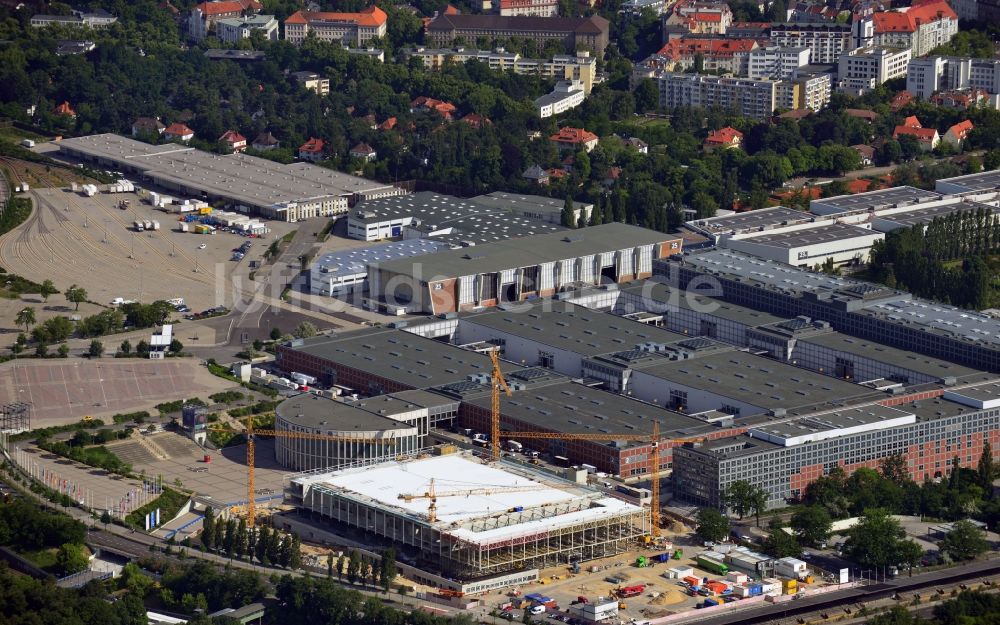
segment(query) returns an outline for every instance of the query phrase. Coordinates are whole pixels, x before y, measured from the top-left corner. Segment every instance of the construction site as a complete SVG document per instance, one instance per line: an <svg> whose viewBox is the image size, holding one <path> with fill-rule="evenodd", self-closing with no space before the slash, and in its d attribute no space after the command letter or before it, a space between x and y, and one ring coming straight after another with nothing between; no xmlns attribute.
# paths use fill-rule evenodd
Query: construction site
<svg viewBox="0 0 1000 625"><path fill-rule="evenodd" d="M539 470L502 461L489 463L469 453L447 453L447 448L439 455L423 455L401 460L358 465L331 472L305 475L290 479L285 501L344 530L360 531L372 539L389 539L405 559L413 559L419 568L466 581L619 555L635 548L650 532L648 511L596 489L571 482Z"/></svg>

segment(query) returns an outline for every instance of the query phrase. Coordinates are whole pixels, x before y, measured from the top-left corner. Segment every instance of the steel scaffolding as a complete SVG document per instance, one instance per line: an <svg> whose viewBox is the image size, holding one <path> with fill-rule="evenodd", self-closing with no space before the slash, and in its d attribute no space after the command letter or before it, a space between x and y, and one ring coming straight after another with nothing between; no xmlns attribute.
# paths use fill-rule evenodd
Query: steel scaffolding
<svg viewBox="0 0 1000 625"><path fill-rule="evenodd" d="M0 409L0 432L15 433L30 430L30 416L31 408L29 404L22 402L13 402L3 405Z"/></svg>

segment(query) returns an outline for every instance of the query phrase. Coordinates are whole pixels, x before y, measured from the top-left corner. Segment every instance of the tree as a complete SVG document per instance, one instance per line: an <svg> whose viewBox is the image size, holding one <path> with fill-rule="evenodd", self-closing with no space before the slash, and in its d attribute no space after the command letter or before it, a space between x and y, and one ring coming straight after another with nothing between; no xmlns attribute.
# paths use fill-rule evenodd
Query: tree
<svg viewBox="0 0 1000 625"><path fill-rule="evenodd" d="M144 340L140 340L136 346L136 354L139 356L144 357L148 355L150 350L150 346L148 342Z"/></svg>
<svg viewBox="0 0 1000 625"><path fill-rule="evenodd" d="M342 553L338 558L336 564L336 573L338 580L342 580L345 570L347 563L347 559Z"/></svg>
<svg viewBox="0 0 1000 625"><path fill-rule="evenodd" d="M334 557L332 552L329 552L327 559L327 577L332 578L334 570Z"/></svg>
<svg viewBox="0 0 1000 625"><path fill-rule="evenodd" d="M991 445L988 441L984 441L983 450L977 466L977 474L981 487L988 490L992 488L993 479L996 474L996 470L993 462Z"/></svg>
<svg viewBox="0 0 1000 625"><path fill-rule="evenodd" d="M560 218L561 220L561 225L568 228L575 228L577 225L577 221L574 208L573 200L571 196L567 194L561 214Z"/></svg>
<svg viewBox="0 0 1000 625"><path fill-rule="evenodd" d="M814 546L825 542L829 536L832 523L832 519L828 511L823 507L814 505L803 508L791 516L790 525L802 542Z"/></svg>
<svg viewBox="0 0 1000 625"><path fill-rule="evenodd" d="M57 350L57 353L60 358L67 358L69 355L70 349L67 343L62 343Z"/></svg>
<svg viewBox="0 0 1000 625"><path fill-rule="evenodd" d="M30 330L30 326L34 325L37 321L34 309L30 307L25 307L18 312L15 319L15 322L17 326L24 325L26 333Z"/></svg>
<svg viewBox="0 0 1000 625"><path fill-rule="evenodd" d="M75 304L75 310L79 310L79 304L83 302L87 301L88 295L86 290L74 284L69 287L65 292L65 298L70 302Z"/></svg>
<svg viewBox="0 0 1000 625"><path fill-rule="evenodd" d="M923 548L913 540L901 540L897 546L897 563L900 565L905 565L908 571L908 575L912 577L913 570L920 562L924 554Z"/></svg>
<svg viewBox="0 0 1000 625"><path fill-rule="evenodd" d="M718 510L714 508L703 508L699 511L697 519L698 523L696 531L697 535L706 541L718 542L727 537L729 532L729 520Z"/></svg>
<svg viewBox="0 0 1000 625"><path fill-rule="evenodd" d="M207 551L212 551L214 545L215 518L214 513L211 507L206 507L205 514L203 518L203 528L200 537L202 543Z"/></svg>
<svg viewBox="0 0 1000 625"><path fill-rule="evenodd" d="M94 339L89 346L88 355L91 358L99 358L103 355L104 351L104 347L103 343L98 340Z"/></svg>
<svg viewBox="0 0 1000 625"><path fill-rule="evenodd" d="M317 335L318 331L315 325L308 321L303 321L291 332L295 338L309 338Z"/></svg>
<svg viewBox="0 0 1000 625"><path fill-rule="evenodd" d="M865 566L873 566L877 567L899 565L899 544L904 534L899 522L892 518L885 509L867 509L861 516L858 523L849 531L845 546L845 554L850 558Z"/></svg>
<svg viewBox="0 0 1000 625"><path fill-rule="evenodd" d="M174 354L177 354L183 351L183 346L182 342L175 338L170 341L169 347L169 351Z"/></svg>
<svg viewBox="0 0 1000 625"><path fill-rule="evenodd" d="M759 516L766 509L767 499L767 493L760 487L743 480L739 480L732 483L727 490L726 499L726 504L736 512L741 520L748 514L754 514L757 518L758 528L760 524Z"/></svg>
<svg viewBox="0 0 1000 625"><path fill-rule="evenodd" d="M302 563L301 548L301 539L296 535L292 535L291 540L290 553L287 565L289 569L296 570L300 568Z"/></svg>
<svg viewBox="0 0 1000 625"><path fill-rule="evenodd" d="M56 564L62 573L66 575L77 573L86 569L89 565L89 560L84 546L77 543L65 543L59 547L56 557Z"/></svg>
<svg viewBox="0 0 1000 625"><path fill-rule="evenodd" d="M45 302L47 303L49 297L54 294L58 293L58 291L53 284L52 280L47 279L41 284L39 292Z"/></svg>
<svg viewBox="0 0 1000 625"><path fill-rule="evenodd" d="M120 577L121 586L126 589L129 593L141 599L144 598L154 581L151 578L142 573L138 565L134 562L130 562L123 567Z"/></svg>
<svg viewBox="0 0 1000 625"><path fill-rule="evenodd" d="M37 344L35 351L36 356L44 358L48 355L48 348L47 344L41 342Z"/></svg>
<svg viewBox="0 0 1000 625"><path fill-rule="evenodd" d="M392 582L395 578L397 574L396 559L395 551L392 547L382 553L379 571L379 577L383 590L388 592Z"/></svg>
<svg viewBox="0 0 1000 625"><path fill-rule="evenodd" d="M272 341L276 341L280 339L282 335L281 331L277 326L271 329L269 336Z"/></svg>
<svg viewBox="0 0 1000 625"><path fill-rule="evenodd" d="M130 342L126 339L120 344L119 350L122 354L127 355L131 354L132 346Z"/></svg>
<svg viewBox="0 0 1000 625"><path fill-rule="evenodd" d="M360 552L356 549L351 551L349 557L347 565L347 571L348 581L353 584L357 582L360 577L362 564L362 560Z"/></svg>
<svg viewBox="0 0 1000 625"><path fill-rule="evenodd" d="M774 526L765 540L763 546L765 551L769 554L777 558L790 557L799 557L802 552L801 546L794 536L790 534L780 527Z"/></svg>
<svg viewBox="0 0 1000 625"><path fill-rule="evenodd" d="M954 560L971 560L989 549L989 545L985 538L984 532L979 527L967 520L961 520L954 523L951 530L940 543L941 550L946 553Z"/></svg>
<svg viewBox="0 0 1000 625"><path fill-rule="evenodd" d="M900 486L907 484L910 480L909 471L906 458L901 454L895 454L879 460L879 472L888 480Z"/></svg>

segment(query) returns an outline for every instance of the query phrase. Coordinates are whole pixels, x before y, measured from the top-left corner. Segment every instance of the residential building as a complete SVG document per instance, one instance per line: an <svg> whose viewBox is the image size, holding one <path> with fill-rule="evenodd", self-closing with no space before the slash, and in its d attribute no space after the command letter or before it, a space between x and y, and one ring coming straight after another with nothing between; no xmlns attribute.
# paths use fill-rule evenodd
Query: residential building
<svg viewBox="0 0 1000 625"><path fill-rule="evenodd" d="M362 142L352 147L349 152L349 157L359 159L365 162L371 162L377 159L377 151L366 143Z"/></svg>
<svg viewBox="0 0 1000 625"><path fill-rule="evenodd" d="M659 72L655 76L660 92L660 99L659 103L662 108L719 106L725 108L733 108L742 116L760 120L767 118L773 113L776 107L777 83L772 81L664 72Z"/></svg>
<svg viewBox="0 0 1000 625"><path fill-rule="evenodd" d="M459 119L459 122L467 124L473 128L478 129L491 125L492 121L488 118L476 113L469 113Z"/></svg>
<svg viewBox="0 0 1000 625"><path fill-rule="evenodd" d="M928 101L939 106L956 109L965 110L972 108L983 107L999 108L998 103L999 96L996 94L990 94L982 89L971 89L962 91L956 90L937 92Z"/></svg>
<svg viewBox="0 0 1000 625"><path fill-rule="evenodd" d="M912 52L909 48L895 49L880 47L860 48L842 54L838 62L838 91L857 96L863 95L886 82L906 75Z"/></svg>
<svg viewBox="0 0 1000 625"><path fill-rule="evenodd" d="M551 59L536 59L522 58L519 54L507 52L501 47L495 51L460 48L433 49L421 47L401 50L407 58L420 58L424 67L437 70L451 62L462 63L475 60L488 65L490 69L500 71L511 71L518 74L529 74L557 80L575 80L581 83L586 94L590 93L597 75L596 58L587 51L581 51L568 55L556 55Z"/></svg>
<svg viewBox="0 0 1000 625"><path fill-rule="evenodd" d="M910 7L875 13L872 18L874 25L873 44L893 48L911 50L914 57L925 55L935 48L949 42L958 31L958 17L946 1L942 0L933 1L915 4Z"/></svg>
<svg viewBox="0 0 1000 625"><path fill-rule="evenodd" d="M687 32L694 34L724 35L733 22L733 16L731 8L726 3L707 0L683 0L674 4L672 9L663 21L664 27L677 26L683 27Z"/></svg>
<svg viewBox="0 0 1000 625"><path fill-rule="evenodd" d="M362 47L372 39L385 37L387 30L387 14L375 5L354 13L298 11L284 21L285 39L295 44L301 44L310 34L322 40Z"/></svg>
<svg viewBox="0 0 1000 625"><path fill-rule="evenodd" d="M117 22L117 17L102 9L90 12L73 11L73 15L46 15L42 14L31 16L30 25L36 28L43 28L52 25L75 27L83 27L97 29L104 28Z"/></svg>
<svg viewBox="0 0 1000 625"><path fill-rule="evenodd" d="M937 146L940 141L940 137L936 129L930 128L924 128L919 120L916 116L911 116L906 119L902 125L896 126L892 138L897 139L902 136L906 135L911 136L917 139L922 150L926 152L931 150Z"/></svg>
<svg viewBox="0 0 1000 625"><path fill-rule="evenodd" d="M437 46L450 46L458 40L473 42L483 38L489 40L503 40L514 37L524 40L531 40L541 47L552 41L560 42L569 50L586 49L594 53L603 53L609 41L609 22L598 15L584 18L558 17L547 18L524 16L507 17L491 15L443 15L432 19L425 28L426 40Z"/></svg>
<svg viewBox="0 0 1000 625"><path fill-rule="evenodd" d="M232 130L228 130L219 138L219 142L222 148L228 153L241 152L247 149L247 138L236 131Z"/></svg>
<svg viewBox="0 0 1000 625"><path fill-rule="evenodd" d="M684 37L669 41L656 53L652 55L636 66L633 76L633 83L637 77L643 78L650 77L656 70L683 71L693 68L700 62L703 71L721 72L736 75L747 75L750 53L759 47L754 39L727 39L696 37Z"/></svg>
<svg viewBox="0 0 1000 625"><path fill-rule="evenodd" d="M70 105L68 101L65 101L57 106L52 110L55 115L73 118L77 116L75 109Z"/></svg>
<svg viewBox="0 0 1000 625"><path fill-rule="evenodd" d="M317 162L325 158L325 154L326 142L321 139L311 137L308 141L299 147L297 155L299 159L311 162Z"/></svg>
<svg viewBox="0 0 1000 625"><path fill-rule="evenodd" d="M451 103L424 96L420 96L411 101L410 112L416 114L421 114L436 113L448 120L452 120L457 111L457 107Z"/></svg>
<svg viewBox="0 0 1000 625"><path fill-rule="evenodd" d="M374 47L360 48L344 47L344 48L350 56L351 55L365 57L377 62L384 63L385 61L385 53L383 49Z"/></svg>
<svg viewBox="0 0 1000 625"><path fill-rule="evenodd" d="M749 52L746 76L754 80L767 79L783 80L791 77L796 71L810 63L810 49L802 47L791 47L767 46L765 47L757 47Z"/></svg>
<svg viewBox="0 0 1000 625"><path fill-rule="evenodd" d="M166 141L178 141L185 142L191 140L194 136L194 131L182 123L175 122L167 127L162 134Z"/></svg>
<svg viewBox="0 0 1000 625"><path fill-rule="evenodd" d="M565 126L558 130L560 131L548 138L560 151L567 151L576 152L582 149L589 153L599 143L599 137L595 134L584 129Z"/></svg>
<svg viewBox="0 0 1000 625"><path fill-rule="evenodd" d="M499 0L499 14L504 17L515 16L557 17L559 13L557 0Z"/></svg>
<svg viewBox="0 0 1000 625"><path fill-rule="evenodd" d="M254 150L261 151L268 151L280 147L279 141L269 132L262 132L254 140L251 145Z"/></svg>
<svg viewBox="0 0 1000 625"><path fill-rule="evenodd" d="M743 133L731 127L726 127L721 129L710 131L702 146L707 153L717 149L742 148L743 142Z"/></svg>
<svg viewBox="0 0 1000 625"><path fill-rule="evenodd" d="M545 118L560 114L582 104L585 98L585 92L580 81L560 81L555 86L552 92L536 99L535 105L541 118Z"/></svg>
<svg viewBox="0 0 1000 625"><path fill-rule="evenodd" d="M325 96L329 94L330 87L330 83L329 79L322 77L317 73L306 71L298 71L291 74L293 80L306 89L312 91L321 96Z"/></svg>
<svg viewBox="0 0 1000 625"><path fill-rule="evenodd" d="M980 89L990 94L1000 94L1000 59L977 59L965 57L928 57L912 60L907 71L907 90L917 97L923 99L929 99L937 91L948 91Z"/></svg>
<svg viewBox="0 0 1000 625"><path fill-rule="evenodd" d="M525 170L522 174L522 178L529 180L541 186L547 186L550 180L550 176L546 170L535 164Z"/></svg>
<svg viewBox="0 0 1000 625"><path fill-rule="evenodd" d="M638 153L643 154L648 154L649 147L647 143L641 139L634 137L629 137L624 140L625 144L635 149Z"/></svg>
<svg viewBox="0 0 1000 625"><path fill-rule="evenodd" d="M974 128L973 123L968 119L950 126L941 139L953 146L957 150L961 151L968 136Z"/></svg>
<svg viewBox="0 0 1000 625"><path fill-rule="evenodd" d="M872 146L861 144L851 146L859 155L862 167L867 167L874 164L875 150Z"/></svg>
<svg viewBox="0 0 1000 625"><path fill-rule="evenodd" d="M61 40L57 42L56 56L64 56L85 54L96 49L96 42L89 40Z"/></svg>
<svg viewBox="0 0 1000 625"><path fill-rule="evenodd" d="M222 42L234 43L244 39L249 39L253 31L260 31L266 40L274 41L278 39L279 24L274 15L254 15L240 18L230 18L220 19L215 22L216 35Z"/></svg>
<svg viewBox="0 0 1000 625"><path fill-rule="evenodd" d="M665 0L625 0L622 4L620 10L632 17L638 16L644 11L650 11L658 15L663 14L666 9L666 4Z"/></svg>
<svg viewBox="0 0 1000 625"><path fill-rule="evenodd" d="M772 45L789 48L810 48L810 62L816 64L836 64L842 53L853 48L851 26L838 24L774 24L765 30Z"/></svg>
<svg viewBox="0 0 1000 625"><path fill-rule="evenodd" d="M136 137L140 135L154 136L155 137L161 135L167 127L158 119L150 117L138 117L132 125L131 132L132 137Z"/></svg>
<svg viewBox="0 0 1000 625"><path fill-rule="evenodd" d="M262 7L261 3L257 0L219 0L200 3L192 8L188 18L188 36L195 41L200 41L215 31L215 24L221 19L237 19L258 13Z"/></svg>
<svg viewBox="0 0 1000 625"><path fill-rule="evenodd" d="M775 107L793 110L802 109L812 111L819 111L828 104L833 90L833 76L827 72L812 72L796 70L790 79L781 81L776 84Z"/></svg>

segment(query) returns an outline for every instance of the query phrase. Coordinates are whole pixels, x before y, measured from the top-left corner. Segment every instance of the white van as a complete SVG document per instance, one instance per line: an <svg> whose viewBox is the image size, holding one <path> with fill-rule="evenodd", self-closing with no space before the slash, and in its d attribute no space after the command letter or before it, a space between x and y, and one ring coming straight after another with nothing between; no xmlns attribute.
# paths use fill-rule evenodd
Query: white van
<svg viewBox="0 0 1000 625"><path fill-rule="evenodd" d="M529 614L533 615L537 615L545 613L546 609L544 605L536 605L529 608Z"/></svg>

